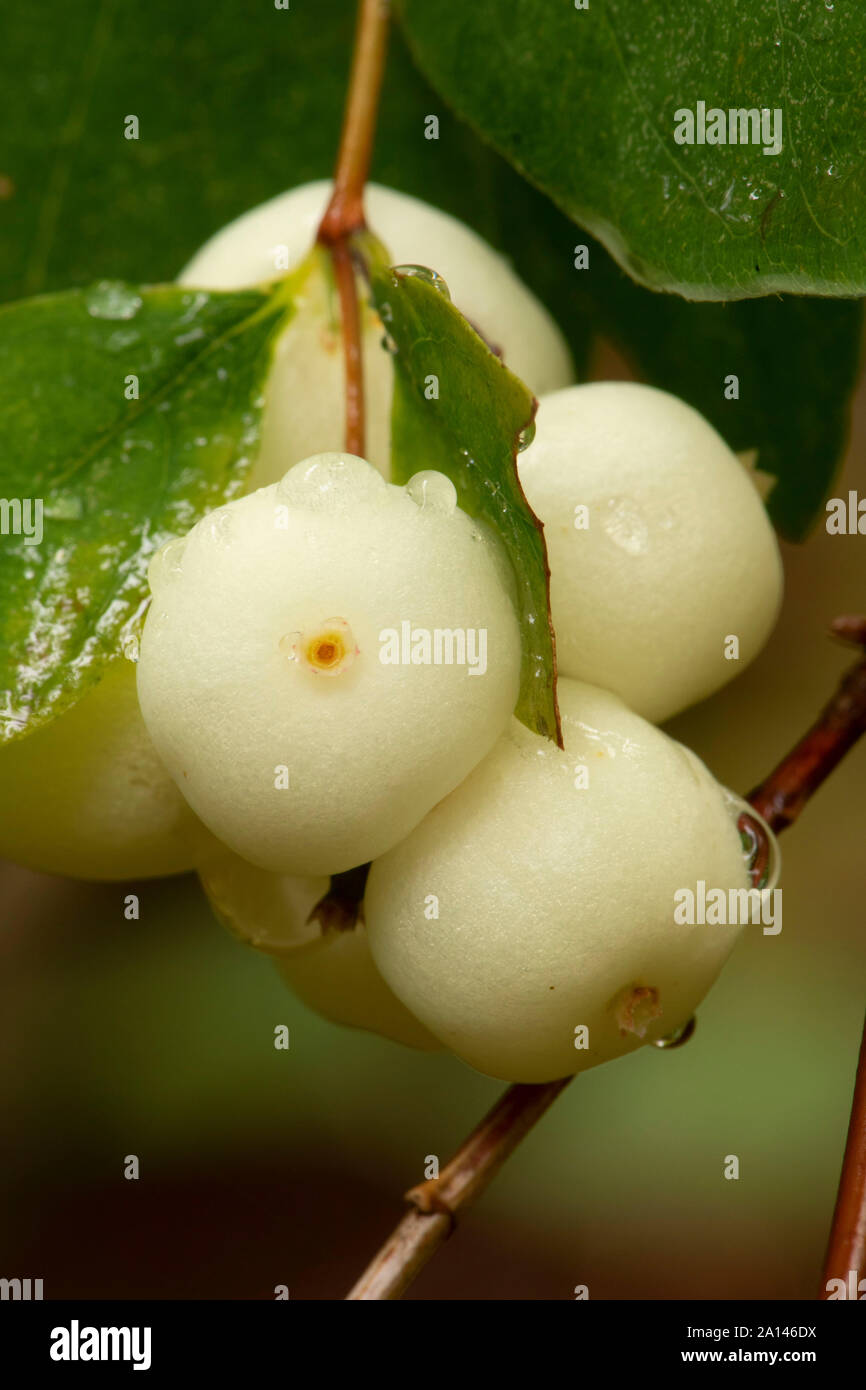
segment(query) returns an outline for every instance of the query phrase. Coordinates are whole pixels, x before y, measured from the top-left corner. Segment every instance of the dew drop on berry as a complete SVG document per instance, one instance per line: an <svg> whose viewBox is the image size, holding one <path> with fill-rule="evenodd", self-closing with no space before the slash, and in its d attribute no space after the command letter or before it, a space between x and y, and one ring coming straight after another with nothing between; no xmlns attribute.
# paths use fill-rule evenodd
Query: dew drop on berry
<svg viewBox="0 0 866 1390"><path fill-rule="evenodd" d="M438 511L447 514L454 512L457 502L456 488L447 476L435 470L425 470L417 473L406 484L406 492L420 508Z"/></svg>

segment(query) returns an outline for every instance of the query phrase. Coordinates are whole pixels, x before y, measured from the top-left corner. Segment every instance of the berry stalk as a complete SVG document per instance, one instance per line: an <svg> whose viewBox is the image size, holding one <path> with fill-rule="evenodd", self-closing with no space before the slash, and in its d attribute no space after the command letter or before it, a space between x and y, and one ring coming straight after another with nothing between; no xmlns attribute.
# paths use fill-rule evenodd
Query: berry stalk
<svg viewBox="0 0 866 1390"><path fill-rule="evenodd" d="M355 274L348 238L366 225L362 198L370 167L386 53L389 12L388 0L360 0L349 84L334 179L334 189L317 234L317 241L331 252L340 306L345 365L346 421L345 447L348 453L364 456L365 437L361 327Z"/></svg>

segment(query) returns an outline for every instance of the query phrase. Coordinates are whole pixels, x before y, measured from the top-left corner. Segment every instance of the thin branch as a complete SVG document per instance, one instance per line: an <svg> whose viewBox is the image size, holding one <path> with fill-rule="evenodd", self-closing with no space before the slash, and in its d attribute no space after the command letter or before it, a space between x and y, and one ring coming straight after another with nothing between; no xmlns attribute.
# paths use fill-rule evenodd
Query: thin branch
<svg viewBox="0 0 866 1390"><path fill-rule="evenodd" d="M317 241L330 250L339 298L345 366L345 451L363 457L365 448L362 337L355 272L349 245L350 236L365 226L363 196L371 159L386 54L389 10L386 0L360 0L350 78L332 195L318 231Z"/></svg>
<svg viewBox="0 0 866 1390"><path fill-rule="evenodd" d="M831 1279L842 1279L848 1290L848 1276L851 1271L855 1271L855 1283L866 1276L866 1021L860 1051L846 1147L824 1269L824 1280L820 1298L826 1300L829 1296L827 1285ZM860 1297L856 1287L848 1296Z"/></svg>
<svg viewBox="0 0 866 1390"><path fill-rule="evenodd" d="M810 798L866 729L866 660L862 660L844 676L836 693L804 736L776 768L747 798L774 830L779 831L793 824ZM831 632L842 640L866 650L866 617L840 617L831 624Z"/></svg>
<svg viewBox="0 0 866 1390"><path fill-rule="evenodd" d="M487 1186L500 1167L572 1078L566 1078L541 1085L516 1085L509 1088L437 1177L410 1190L405 1196L416 1208L402 1220L385 1246L347 1296L348 1300L397 1300L454 1228L457 1210L465 1209Z"/></svg>
<svg viewBox="0 0 866 1390"><path fill-rule="evenodd" d="M380 93L384 72L389 16L388 0L360 0L355 35L353 57L332 195L318 232L318 239L322 244L331 245L365 226L363 194L371 162Z"/></svg>
<svg viewBox="0 0 866 1390"><path fill-rule="evenodd" d="M458 1215L483 1192L499 1168L570 1081L571 1077L541 1085L517 1085L510 1087L438 1177L405 1194L416 1209L405 1217L347 1296L349 1300L397 1300L455 1228ZM866 729L866 655L843 678L836 693L812 727L766 779L746 798L773 829L779 832L792 824L813 794ZM866 1062L862 1053L840 1193L831 1234L828 1268L863 1269L866 1234ZM866 650L866 617L836 619L831 628L833 634ZM749 820L749 830L760 831L756 821Z"/></svg>

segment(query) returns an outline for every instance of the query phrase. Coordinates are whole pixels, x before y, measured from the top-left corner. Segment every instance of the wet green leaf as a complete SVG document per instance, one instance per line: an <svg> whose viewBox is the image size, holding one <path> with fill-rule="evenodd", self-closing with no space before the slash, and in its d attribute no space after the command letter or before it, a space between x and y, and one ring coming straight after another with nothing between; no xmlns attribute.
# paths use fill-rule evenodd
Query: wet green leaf
<svg viewBox="0 0 866 1390"><path fill-rule="evenodd" d="M460 508L489 525L503 545L514 570L522 640L521 685L516 714L532 731L551 738L561 738L555 691L554 639L549 615L548 568L542 529L527 503L517 476L516 457L534 433L535 400L524 385L510 372L431 279L389 267L379 246L367 236L358 241L370 274L374 300L393 352L394 383L391 472L394 483L405 483L412 474L430 468L445 473L454 483Z"/></svg>
<svg viewBox="0 0 866 1390"><path fill-rule="evenodd" d="M146 568L155 549L241 489L258 437L260 398L275 333L291 312L290 279L272 295L256 290L216 295L170 287L146 288L115 282L19 302L0 309L0 496L3 500L0 550L0 739L28 732L63 709L97 678L104 664L122 649L134 655L138 624L147 595Z"/></svg>
<svg viewBox="0 0 866 1390"><path fill-rule="evenodd" d="M786 0L775 4L736 0L719 5L682 0L637 4L632 0L592 0L585 6L541 0L472 0L399 0L398 9L421 69L454 109L574 219L598 237L621 265L643 284L700 299L729 299L778 292L861 295L866 291L866 243L861 216L866 194L866 8L823 0Z"/></svg>

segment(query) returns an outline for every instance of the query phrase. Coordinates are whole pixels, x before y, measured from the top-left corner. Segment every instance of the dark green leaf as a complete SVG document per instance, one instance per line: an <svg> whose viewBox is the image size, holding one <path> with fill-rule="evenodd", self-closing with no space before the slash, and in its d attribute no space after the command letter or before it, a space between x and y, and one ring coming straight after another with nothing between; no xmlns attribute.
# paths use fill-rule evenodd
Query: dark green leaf
<svg viewBox="0 0 866 1390"><path fill-rule="evenodd" d="M232 0L215 7L210 0L150 0L149 4L114 7L91 3L43 8L15 6L4 17L4 81L0 86L0 120L6 136L0 171L0 299L106 277L171 279L206 238L244 210L298 183L329 174L336 146L354 22L354 0L293 0L289 12ZM859 307L806 299L790 309L774 298L722 308L646 293L618 270L605 252L456 118L408 60L399 32L391 35L373 176L453 212L513 258L518 272L556 315L584 376L600 333L614 336L646 379L682 395L711 418L734 447L759 447L762 466L780 475L770 508L785 533L800 536L816 512L839 455L856 360ZM593 151L598 125L583 106L565 147L569 161ZM545 8L582 26L601 0L582 13L565 0ZM725 402L721 384L730 371L740 375L740 401ZM590 246L590 270L574 270L574 245ZM124 139L124 116L139 116L139 141ZM840 20L817 1L810 11L822 25ZM632 5L668 23L672 7ZM424 138L426 115L439 117L438 140ZM539 116L532 103L521 114L521 126L535 128ZM505 32L515 5L499 7ZM620 114L602 112L602 133ZM547 97L553 102L562 86L560 72ZM464 7L468 23L476 23L474 5ZM671 224L666 210L659 225L666 236ZM630 171L636 187L644 175L638 167ZM447 0L434 9L447 17Z"/></svg>
<svg viewBox="0 0 866 1390"><path fill-rule="evenodd" d="M866 195L866 6L809 0L709 2L594 0L580 10L567 0L471 0L399 0L399 9L420 67L446 99L529 178L606 245L615 257L638 281L699 299L739 298L775 291L857 296L866 292L866 244L861 217ZM696 141L701 131L698 103L725 113L725 131L740 137L740 122L729 111L767 110L771 117L755 143L676 143L675 129L685 129L683 110L694 113ZM782 139L779 153L766 155L777 129Z"/></svg>
<svg viewBox="0 0 866 1390"><path fill-rule="evenodd" d="M389 268L373 238L362 237L358 245L369 272L374 300L393 350L395 384L392 417L392 479L404 484L413 473L429 468L445 473L454 483L460 508L489 525L502 542L514 570L522 640L521 685L516 714L532 731L561 741L555 690L555 656L549 612L548 569L542 529L523 496L516 470L516 453L532 437L535 399L487 346L438 287L421 276Z"/></svg>
<svg viewBox="0 0 866 1390"><path fill-rule="evenodd" d="M0 539L0 739L27 732L63 709L96 678L106 660L135 641L137 625L147 593L146 568L154 549L240 489L257 439L260 397L275 333L291 312L291 278L271 296L258 290L214 295L170 287L142 288L106 281L87 291L73 291L20 302L0 309L0 495L6 502Z"/></svg>

